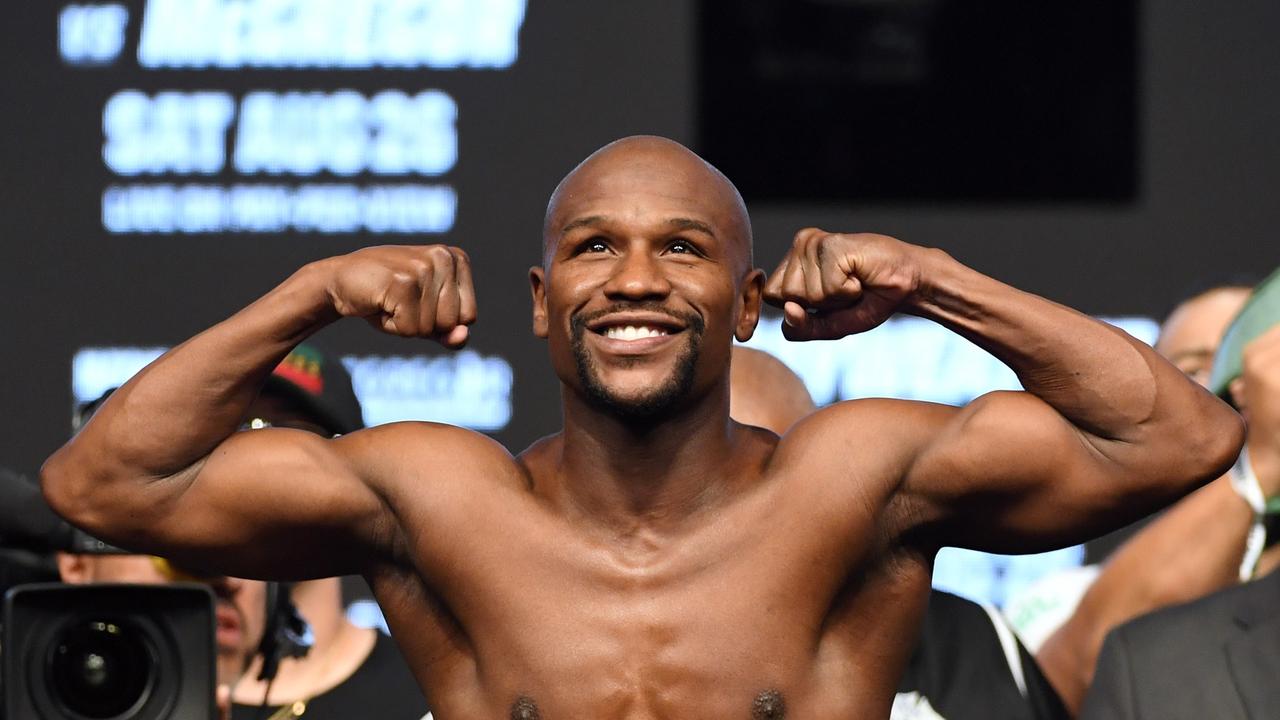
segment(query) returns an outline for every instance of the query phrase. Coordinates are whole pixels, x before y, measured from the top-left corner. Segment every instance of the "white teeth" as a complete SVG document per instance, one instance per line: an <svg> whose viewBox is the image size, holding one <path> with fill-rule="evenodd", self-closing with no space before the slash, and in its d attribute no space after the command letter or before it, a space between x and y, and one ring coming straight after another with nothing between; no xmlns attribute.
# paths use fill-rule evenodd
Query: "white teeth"
<svg viewBox="0 0 1280 720"><path fill-rule="evenodd" d="M669 333L664 329L646 326L611 326L606 329L605 334L607 338L631 341L651 337L664 336Z"/></svg>

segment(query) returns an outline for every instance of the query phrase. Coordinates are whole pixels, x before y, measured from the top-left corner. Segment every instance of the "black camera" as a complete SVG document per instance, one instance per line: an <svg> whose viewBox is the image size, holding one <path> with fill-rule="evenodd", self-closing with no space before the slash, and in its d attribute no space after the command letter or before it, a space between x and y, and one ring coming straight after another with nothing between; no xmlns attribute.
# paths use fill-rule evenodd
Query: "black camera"
<svg viewBox="0 0 1280 720"><path fill-rule="evenodd" d="M2 644L3 718L10 720L196 720L216 718L215 677L214 597L207 587L199 584L172 584L163 586L34 584L15 587L5 595Z"/></svg>

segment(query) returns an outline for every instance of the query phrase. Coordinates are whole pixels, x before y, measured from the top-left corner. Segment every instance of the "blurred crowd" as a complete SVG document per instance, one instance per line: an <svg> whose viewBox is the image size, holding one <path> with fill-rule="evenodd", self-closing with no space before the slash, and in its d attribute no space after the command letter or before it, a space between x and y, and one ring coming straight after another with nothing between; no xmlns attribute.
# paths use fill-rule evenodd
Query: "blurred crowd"
<svg viewBox="0 0 1280 720"><path fill-rule="evenodd" d="M1279 271L1255 286L1235 283L1209 287L1186 298L1165 317L1155 349L1171 363L1237 409L1248 423L1247 446L1230 473L1206 485L1147 522L1102 564L1046 578L1001 611L935 590L924 626L894 704L893 720L966 720L970 718L1265 718L1280 713L1280 535L1280 276ZM65 583L206 583L216 598L217 675L224 713L233 720L372 717L415 720L429 716L429 706L384 627L358 625L349 619L340 578L283 584L210 575L154 556L132 554L82 538L54 554L39 552L31 536L56 536L58 519L41 504L36 483L15 473L3 472L7 507L0 527L5 585L56 577ZM296 348L276 369L243 422L245 433L261 427L286 427L330 437L362 428L360 407L342 364L310 343ZM759 351L738 347L733 360L731 414L736 420L782 432L815 408L802 381L781 362ZM76 423L86 423L101 399L82 408Z"/></svg>

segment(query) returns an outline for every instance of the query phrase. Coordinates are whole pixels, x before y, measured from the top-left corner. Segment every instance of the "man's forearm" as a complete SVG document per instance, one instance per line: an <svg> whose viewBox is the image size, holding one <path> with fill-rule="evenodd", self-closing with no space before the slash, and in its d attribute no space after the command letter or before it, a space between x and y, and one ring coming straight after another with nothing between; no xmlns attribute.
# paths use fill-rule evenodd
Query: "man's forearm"
<svg viewBox="0 0 1280 720"><path fill-rule="evenodd" d="M165 478L191 467L237 429L243 415L272 369L299 341L338 316L327 301L324 275L319 263L302 268L274 290L233 316L166 353L114 393L77 437L50 459L45 474L62 463L74 460L78 473L91 476L95 470L144 478Z"/></svg>
<svg viewBox="0 0 1280 720"><path fill-rule="evenodd" d="M1134 432L1154 418L1167 417L1175 408L1185 410L1199 400L1214 402L1206 393L1196 391L1182 374L1159 358L1150 348L1119 330L1063 306L1006 285L970 269L937 250L922 251L920 287L907 311L938 322L986 349L1013 369L1027 391L1038 396L1078 428L1102 439L1134 440ZM1177 392L1162 392L1169 387Z"/></svg>

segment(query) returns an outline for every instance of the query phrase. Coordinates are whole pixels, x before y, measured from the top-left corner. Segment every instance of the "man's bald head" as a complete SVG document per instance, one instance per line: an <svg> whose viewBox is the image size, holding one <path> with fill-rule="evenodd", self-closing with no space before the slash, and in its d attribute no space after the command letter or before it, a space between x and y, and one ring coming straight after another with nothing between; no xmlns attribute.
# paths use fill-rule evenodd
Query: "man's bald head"
<svg viewBox="0 0 1280 720"><path fill-rule="evenodd" d="M1232 285L1214 288L1198 294L1180 303L1170 314L1163 324L1154 348L1173 364L1198 383L1208 386L1214 358L1223 335L1231 322L1246 302L1252 288Z"/></svg>
<svg viewBox="0 0 1280 720"><path fill-rule="evenodd" d="M723 173L681 144L666 138L642 135L623 138L596 150L561 180L550 197L544 218L543 249L544 267L566 225L578 218L576 211L598 198L640 192L663 194L675 201L694 202L731 242L741 248L742 271L753 267L751 226L745 203L735 186Z"/></svg>
<svg viewBox="0 0 1280 720"><path fill-rule="evenodd" d="M735 421L768 429L779 435L785 434L792 425L815 410L816 406L801 378L780 360L765 352L736 345L733 349L730 391L730 415Z"/></svg>

